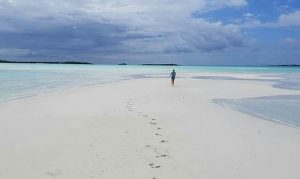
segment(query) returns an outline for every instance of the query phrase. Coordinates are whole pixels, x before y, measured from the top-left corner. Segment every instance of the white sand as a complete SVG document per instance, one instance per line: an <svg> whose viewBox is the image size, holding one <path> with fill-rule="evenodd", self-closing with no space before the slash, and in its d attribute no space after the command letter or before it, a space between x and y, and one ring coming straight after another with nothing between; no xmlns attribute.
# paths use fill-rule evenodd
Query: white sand
<svg viewBox="0 0 300 179"><path fill-rule="evenodd" d="M300 129L294 128L257 118L225 108L211 102L214 98L232 98L255 97L267 95L292 94L300 94L300 92L273 88L267 82L244 81L201 80L185 78L176 80L176 87L171 87L168 79L157 79L131 80L96 86L86 87L27 98L0 104L0 179L41 179L52 178L75 179L97 178L110 179L201 179L300 179Z"/></svg>

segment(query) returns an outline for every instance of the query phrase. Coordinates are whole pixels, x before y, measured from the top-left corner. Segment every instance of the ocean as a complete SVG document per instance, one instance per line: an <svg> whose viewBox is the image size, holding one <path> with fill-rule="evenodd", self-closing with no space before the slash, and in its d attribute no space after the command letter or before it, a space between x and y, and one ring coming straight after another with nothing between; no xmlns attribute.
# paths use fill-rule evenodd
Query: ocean
<svg viewBox="0 0 300 179"><path fill-rule="evenodd" d="M187 74L195 74L195 76L189 76L189 77L202 80L246 80L227 76L226 75L234 73L243 74L259 74L263 78L257 79L246 79L257 81L268 81L273 82L273 87L294 90L300 90L300 67L230 67L208 66L153 66L131 65L122 66L120 65L91 65L69 64L0 64L0 103L50 92L84 86L108 83L136 78L149 78L154 77L167 78L172 69L176 69L178 78ZM300 95L284 96L269 96L260 98L242 99L213 99L215 103L247 114L273 121L300 127ZM267 110L263 107L268 104ZM282 110L284 112L278 112L278 109ZM271 79L269 77L276 77Z"/></svg>
<svg viewBox="0 0 300 179"><path fill-rule="evenodd" d="M203 72L215 74L216 73L250 73L273 74L281 75L286 74L300 73L300 68L288 67L225 67L203 66L153 66L131 65L124 66L116 65L89 65L67 64L0 64L0 102L4 102L12 100L36 95L53 91L66 89L83 86L107 83L112 82L140 77L147 75L157 75L163 77L168 77L168 75L173 68L177 71L178 75L186 73L192 73Z"/></svg>

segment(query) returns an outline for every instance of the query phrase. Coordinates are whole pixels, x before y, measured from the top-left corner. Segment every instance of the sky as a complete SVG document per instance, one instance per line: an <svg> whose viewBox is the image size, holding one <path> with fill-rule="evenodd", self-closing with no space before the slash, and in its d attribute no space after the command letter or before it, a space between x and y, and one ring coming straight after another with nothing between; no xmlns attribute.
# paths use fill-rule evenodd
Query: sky
<svg viewBox="0 0 300 179"><path fill-rule="evenodd" d="M155 63L175 63L185 65L267 65L300 64L300 0L294 0L63 0L0 0L0 59L7 60L30 61L79 61L103 64L116 64L124 62L130 64Z"/></svg>

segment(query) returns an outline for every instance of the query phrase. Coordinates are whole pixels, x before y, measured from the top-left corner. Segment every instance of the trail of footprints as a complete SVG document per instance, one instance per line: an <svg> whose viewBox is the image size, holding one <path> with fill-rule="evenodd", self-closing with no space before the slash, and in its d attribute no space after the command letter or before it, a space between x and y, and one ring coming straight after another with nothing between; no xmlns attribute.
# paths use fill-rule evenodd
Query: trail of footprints
<svg viewBox="0 0 300 179"><path fill-rule="evenodd" d="M164 144L168 142L168 141L164 139L164 136L159 132L163 129L160 127L159 128L159 123L157 119L149 117L150 116L141 112L136 112L136 113L144 118L148 118L150 121L149 120L149 125L153 126L157 132L153 134L157 137L159 137L158 142L158 144ZM154 158L166 158L169 156L168 153L169 152L160 152L158 148L154 146L149 145L145 145L145 148L151 149L155 155L154 154ZM127 103L126 107L129 112L135 112L134 108L133 110L133 105L132 100L128 100ZM149 163L148 166L154 169L157 169L162 167L163 166L152 163ZM156 177L152 177L152 179L159 179Z"/></svg>

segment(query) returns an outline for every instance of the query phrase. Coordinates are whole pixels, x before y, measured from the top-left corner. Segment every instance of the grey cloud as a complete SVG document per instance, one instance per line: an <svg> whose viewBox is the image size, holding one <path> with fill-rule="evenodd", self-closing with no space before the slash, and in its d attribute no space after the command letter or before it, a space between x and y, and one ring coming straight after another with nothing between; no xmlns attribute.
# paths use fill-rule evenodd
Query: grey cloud
<svg viewBox="0 0 300 179"><path fill-rule="evenodd" d="M56 0L24 1L19 0L11 1L2 0L0 3L0 49L23 49L27 52L22 56L25 58L36 58L81 56L92 57L104 55L136 54L163 53L188 53L198 51L216 51L228 48L244 46L244 38L239 31L238 27L231 25L226 25L219 22L210 22L204 19L193 19L189 15L196 10L216 9L224 7L236 7L243 6L247 4L245 0L230 0L214 1L201 0L197 1L191 0L184 1L176 0L158 0L146 2L135 0L117 0L113 2L104 0L90 0L60 1ZM0 58L5 55L0 50ZM7 52L5 56L9 56Z"/></svg>
<svg viewBox="0 0 300 179"><path fill-rule="evenodd" d="M177 44L179 45L175 45L171 47L168 47L164 49L164 53L171 53L169 54L176 53L188 53L196 51L192 48L188 46L184 45Z"/></svg>
<svg viewBox="0 0 300 179"><path fill-rule="evenodd" d="M116 45L126 37L122 37L122 33L126 32L126 28L120 26L108 24L81 24L75 28L71 26L61 27L57 27L50 30L34 29L23 32L16 33L10 32L0 32L0 48L28 48L42 50L86 50L90 48L106 46L110 46L112 47Z"/></svg>
<svg viewBox="0 0 300 179"><path fill-rule="evenodd" d="M298 49L300 48L300 40L299 40L292 38L283 38L285 39L281 39L281 43L285 46L289 48L293 48Z"/></svg>
<svg viewBox="0 0 300 179"><path fill-rule="evenodd" d="M184 39L188 42L190 43L196 48L203 51L210 51L221 50L226 48L235 47L241 47L245 45L246 44L244 41L242 36L239 31L237 27L230 25L224 25L220 22L216 23L209 23L205 21L202 21L202 24L198 31L191 32L189 33L183 34Z"/></svg>

